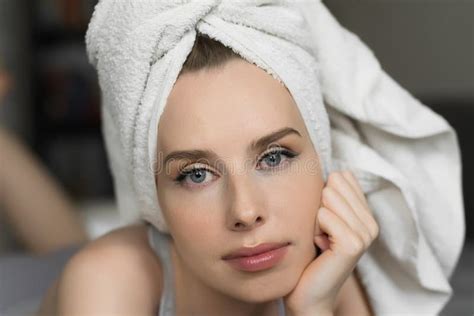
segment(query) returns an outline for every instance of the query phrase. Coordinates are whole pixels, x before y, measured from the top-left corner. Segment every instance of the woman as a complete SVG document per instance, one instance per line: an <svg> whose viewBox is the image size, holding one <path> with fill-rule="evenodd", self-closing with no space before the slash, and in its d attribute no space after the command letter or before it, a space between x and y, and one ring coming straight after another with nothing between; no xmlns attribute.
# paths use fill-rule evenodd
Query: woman
<svg viewBox="0 0 474 316"><path fill-rule="evenodd" d="M259 68L241 59L228 48L204 36L199 36L168 99L167 105L158 125L158 149L160 160L156 177L158 198L172 238L158 237L154 226L140 225L119 229L91 243L70 261L60 279L43 304L42 312L46 314L73 315L155 315L163 301L165 273L156 245L149 243L156 238L169 241L176 298L175 315L278 315L282 297L287 315L370 314L370 307L353 269L357 261L378 234L378 228L359 185L350 172L331 173L326 186L322 178L318 156L309 138L305 125L289 92L283 85ZM237 248L261 246L264 242L280 249L248 259L231 259ZM190 149L212 150L216 156L197 156L182 151ZM319 257L316 245L323 250Z"/></svg>
<svg viewBox="0 0 474 316"><path fill-rule="evenodd" d="M140 224L120 229L92 243L73 258L44 302L42 311L59 314L232 315L286 315L366 314L437 314L451 293L448 280L461 249L463 223L459 155L454 131L445 121L417 101L385 74L369 49L337 23L320 1L242 0L163 0L159 1L105 0L98 3L86 37L89 59L97 69L102 92L104 133L120 210L126 221Z"/></svg>

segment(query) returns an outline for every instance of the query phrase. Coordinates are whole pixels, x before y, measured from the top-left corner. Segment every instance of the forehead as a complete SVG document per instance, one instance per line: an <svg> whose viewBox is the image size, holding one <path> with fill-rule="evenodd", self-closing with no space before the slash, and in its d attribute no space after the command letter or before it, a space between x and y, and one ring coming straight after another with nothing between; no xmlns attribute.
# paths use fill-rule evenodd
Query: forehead
<svg viewBox="0 0 474 316"><path fill-rule="evenodd" d="M180 149L197 148L217 146L231 142L235 144L252 139L285 126L291 126L305 132L304 122L290 93L284 85L260 68L241 59L236 59L225 64L222 68L203 70L182 75L176 82L168 98L167 103L158 125L158 149L164 151Z"/></svg>

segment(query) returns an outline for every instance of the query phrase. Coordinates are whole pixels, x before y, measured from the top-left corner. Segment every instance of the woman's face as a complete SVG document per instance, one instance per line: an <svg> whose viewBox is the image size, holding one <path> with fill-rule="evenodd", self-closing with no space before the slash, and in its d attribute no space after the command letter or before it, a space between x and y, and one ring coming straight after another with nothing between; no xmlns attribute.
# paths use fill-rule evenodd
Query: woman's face
<svg viewBox="0 0 474 316"><path fill-rule="evenodd" d="M160 167L157 173L158 197L180 261L181 267L207 287L248 302L263 302L286 295L294 288L304 269L315 256L313 240L316 216L320 203L323 181L317 155L296 105L287 89L263 70L243 60L236 59L229 62L222 68L183 74L175 83L158 126L158 154ZM240 270L222 258L233 250L273 242L289 243L286 253L278 264L266 269L252 272ZM185 174L194 168L199 170Z"/></svg>

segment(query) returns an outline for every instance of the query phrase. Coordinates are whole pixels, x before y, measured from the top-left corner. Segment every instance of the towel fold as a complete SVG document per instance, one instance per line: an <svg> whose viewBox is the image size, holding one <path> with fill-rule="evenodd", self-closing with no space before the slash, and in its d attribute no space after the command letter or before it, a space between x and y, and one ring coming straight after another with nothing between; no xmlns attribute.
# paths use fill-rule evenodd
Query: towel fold
<svg viewBox="0 0 474 316"><path fill-rule="evenodd" d="M333 170L348 169L355 174L361 184L380 227L380 236L357 265L375 314L437 314L452 294L448 280L460 255L464 237L464 222L461 185L461 168L459 148L455 131L444 119L422 104L390 78L382 69L370 50L354 35L340 25L320 1L250 0L103 0L97 5L86 36L89 60L97 68L102 94L103 131L112 171L120 211L126 223L146 220L162 231L167 231L157 198L153 171L156 158L157 126L168 96L199 31L221 42L283 83L291 93L305 122L312 141L320 157L324 180Z"/></svg>

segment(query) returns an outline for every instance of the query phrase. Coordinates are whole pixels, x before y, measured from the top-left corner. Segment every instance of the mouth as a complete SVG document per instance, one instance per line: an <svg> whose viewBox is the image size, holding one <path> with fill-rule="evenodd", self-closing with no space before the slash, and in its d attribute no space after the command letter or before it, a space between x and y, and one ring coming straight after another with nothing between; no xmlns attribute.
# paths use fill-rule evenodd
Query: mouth
<svg viewBox="0 0 474 316"><path fill-rule="evenodd" d="M288 241L283 243L265 243L253 248L245 247L241 248L227 255L222 258L234 268L238 270L249 272L254 272L268 269L273 267L281 261L287 252L290 244Z"/></svg>

